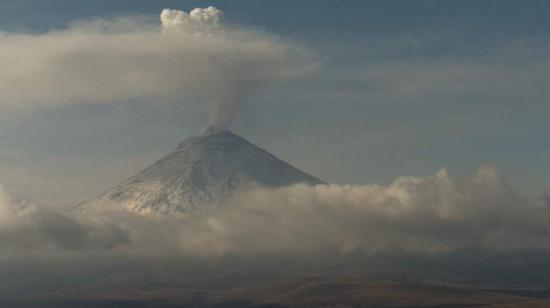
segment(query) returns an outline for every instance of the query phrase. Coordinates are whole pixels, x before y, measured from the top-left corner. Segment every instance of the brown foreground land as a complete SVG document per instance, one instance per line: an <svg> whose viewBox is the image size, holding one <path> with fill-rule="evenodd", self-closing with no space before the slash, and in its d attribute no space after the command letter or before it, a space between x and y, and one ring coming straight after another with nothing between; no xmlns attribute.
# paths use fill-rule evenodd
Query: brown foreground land
<svg viewBox="0 0 550 308"><path fill-rule="evenodd" d="M550 299L545 299L546 292L524 290L483 290L464 287L444 286L388 281L370 281L357 278L343 278L312 277L294 280L260 284L234 288L204 289L188 286L166 288L159 286L149 286L147 291L133 290L114 290L100 293L68 294L62 297L51 294L35 294L29 297L23 297L0 303L2 307L16 306L21 307L550 307Z"/></svg>

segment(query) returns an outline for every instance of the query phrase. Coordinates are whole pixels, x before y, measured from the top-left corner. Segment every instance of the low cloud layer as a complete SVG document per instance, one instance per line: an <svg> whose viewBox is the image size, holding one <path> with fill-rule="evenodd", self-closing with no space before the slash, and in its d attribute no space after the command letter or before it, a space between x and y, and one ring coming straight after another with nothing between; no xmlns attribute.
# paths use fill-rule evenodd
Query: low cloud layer
<svg viewBox="0 0 550 308"><path fill-rule="evenodd" d="M372 255L391 253L401 256L426 255L445 255L458 252L493 253L549 249L550 229L550 207L544 200L532 200L514 190L494 168L483 166L472 176L464 178L450 177L444 169L430 177L400 177L387 187L375 185L357 186L324 185L314 186L298 185L277 189L258 188L240 194L223 207L209 207L185 217L175 217L162 221L155 221L126 212L103 212L83 217L19 203L2 192L0 242L2 251L15 253L23 251L69 253L97 251L145 256L154 255L183 255L201 257L220 257L234 255L248 257L267 255L309 256L361 254Z"/></svg>
<svg viewBox="0 0 550 308"><path fill-rule="evenodd" d="M481 167L474 176L462 179L450 177L444 169L429 177L400 177L387 187L373 185L363 186L324 185L313 187L299 185L275 190L259 189L240 196L233 205L213 214L191 222L194 229L183 233L183 251L205 255L287 253L299 255L324 252L345 254L358 252L370 255L380 253L393 253L405 255L438 255L463 251L490 252L515 251L525 249L549 249L548 242L550 234L550 209L547 204L535 202L513 190L493 167Z"/></svg>
<svg viewBox="0 0 550 308"><path fill-rule="evenodd" d="M120 247L129 244L128 234L119 226L110 222L87 219L79 219L69 214L53 209L40 207L12 196L0 185L0 254L4 257L19 255L27 256L38 255L77 253L78 254L94 251L111 251L116 247Z"/></svg>
<svg viewBox="0 0 550 308"><path fill-rule="evenodd" d="M308 71L315 66L310 52L295 44L262 32L224 23L222 12L212 7L186 12L166 9L161 12L161 25L138 18L124 18L77 23L67 29L40 34L0 33L0 65L5 68L0 73L0 106L30 107L88 102L102 102L109 103L136 98L150 99L152 103L163 101L171 101L189 105L210 104L210 124L215 127L225 127L231 122L239 106L251 92L271 84L292 79Z"/></svg>

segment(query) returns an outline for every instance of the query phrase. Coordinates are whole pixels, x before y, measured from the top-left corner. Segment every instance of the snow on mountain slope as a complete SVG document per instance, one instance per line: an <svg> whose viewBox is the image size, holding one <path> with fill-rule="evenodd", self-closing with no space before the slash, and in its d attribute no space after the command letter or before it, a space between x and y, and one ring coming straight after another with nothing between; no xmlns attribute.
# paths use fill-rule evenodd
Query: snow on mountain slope
<svg viewBox="0 0 550 308"><path fill-rule="evenodd" d="M297 183L322 184L322 181L301 171L230 131L224 130L219 132L189 138L180 144L175 151L167 155L123 183L111 189L97 198L80 205L80 209L123 207L131 211L144 215L156 217L164 217L176 213L189 213L204 204L220 204L229 199L235 191L255 185L274 187L286 186Z"/></svg>

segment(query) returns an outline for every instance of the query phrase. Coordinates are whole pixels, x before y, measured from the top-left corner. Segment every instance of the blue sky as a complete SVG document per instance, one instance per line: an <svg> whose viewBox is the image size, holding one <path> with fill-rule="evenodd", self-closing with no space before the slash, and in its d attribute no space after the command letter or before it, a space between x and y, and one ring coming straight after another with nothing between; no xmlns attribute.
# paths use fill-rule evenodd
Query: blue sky
<svg viewBox="0 0 550 308"><path fill-rule="evenodd" d="M0 32L40 34L65 28L78 20L143 15L156 19L163 8L187 10L214 5L225 13L226 20L246 28L258 29L298 43L315 52L321 63L317 70L306 77L264 89L250 97L232 127L235 132L318 177L338 183L387 183L397 176L432 174L440 168L446 168L453 174L470 174L479 164L492 164L504 173L513 184L530 193L543 193L549 191L550 151L549 97L550 5L545 1L95 1L0 1ZM206 122L206 112L197 109L134 98L113 104L96 103L52 105L14 110L0 106L0 182L39 202L71 204L87 198L122 180L172 149L182 140L199 132Z"/></svg>

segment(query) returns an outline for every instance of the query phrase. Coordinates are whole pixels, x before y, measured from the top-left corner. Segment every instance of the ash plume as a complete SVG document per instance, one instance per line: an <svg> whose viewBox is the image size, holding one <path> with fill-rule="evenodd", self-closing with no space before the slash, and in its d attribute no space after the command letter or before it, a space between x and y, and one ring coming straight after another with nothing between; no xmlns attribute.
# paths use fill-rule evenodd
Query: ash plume
<svg viewBox="0 0 550 308"><path fill-rule="evenodd" d="M316 62L310 51L300 45L261 31L225 22L223 12L213 7L195 9L188 12L166 9L160 13L160 24L142 18L130 17L108 20L99 20L76 23L63 30L52 31L42 34L25 34L9 32L0 32L0 65L11 69L0 71L0 107L15 108L27 108L54 106L62 104L113 103L139 98L154 103L163 102L208 109L210 132L228 127L247 97L257 90L267 86L299 77L316 67Z"/></svg>

